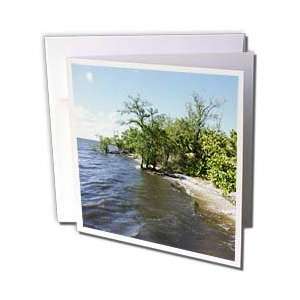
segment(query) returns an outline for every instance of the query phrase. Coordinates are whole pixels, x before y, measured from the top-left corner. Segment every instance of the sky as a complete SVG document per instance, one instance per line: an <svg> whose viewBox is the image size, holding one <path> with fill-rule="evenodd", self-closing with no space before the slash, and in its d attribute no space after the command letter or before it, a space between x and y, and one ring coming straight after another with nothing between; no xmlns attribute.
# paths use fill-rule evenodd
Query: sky
<svg viewBox="0 0 300 300"><path fill-rule="evenodd" d="M205 98L214 97L224 102L219 109L222 116L221 129L228 133L231 129L236 129L237 102L238 94L238 77L230 75L219 75L165 71L134 69L99 66L72 64L72 81L74 102L77 122L76 123L76 131L77 137L92 139L97 139L96 135L112 136L113 134L121 132L126 128L120 124L122 117L118 111L123 109L124 102L128 100L128 95L135 96L139 94L143 100L148 101L162 113L174 118L177 117L182 117L186 115L186 103L192 101L192 96L195 91Z"/></svg>

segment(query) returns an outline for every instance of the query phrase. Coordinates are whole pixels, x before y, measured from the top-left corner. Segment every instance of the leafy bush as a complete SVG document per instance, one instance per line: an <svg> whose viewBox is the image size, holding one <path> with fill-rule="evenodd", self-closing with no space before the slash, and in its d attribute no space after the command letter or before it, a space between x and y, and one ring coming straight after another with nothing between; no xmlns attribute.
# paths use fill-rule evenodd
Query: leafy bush
<svg viewBox="0 0 300 300"><path fill-rule="evenodd" d="M109 145L113 143L112 142L111 138L107 137L99 136L99 150L104 153L107 154L109 151Z"/></svg>
<svg viewBox="0 0 300 300"><path fill-rule="evenodd" d="M233 129L228 135L220 130L220 120L216 111L219 106L218 102L215 100L206 101L194 93L193 98L193 102L187 105L187 115L182 118L171 119L161 114L147 102L141 100L140 96L134 97L129 97L129 101L125 103L125 109L120 113L129 115L127 122L130 128L123 132L120 136L116 135L112 138L100 137L100 149L107 154L109 144L114 144L127 153L132 153L141 157L141 167L150 168L154 168L158 167L171 172L180 172L192 176L197 176L211 181L227 195L236 190L236 165L237 133Z"/></svg>
<svg viewBox="0 0 300 300"><path fill-rule="evenodd" d="M206 130L202 138L202 148L204 153L203 158L205 162L205 166L201 175L205 177L211 181L219 188L223 190L224 194L228 194L235 191L236 187L236 148L237 136L236 132L232 130L229 136L222 132L218 131L210 130Z"/></svg>

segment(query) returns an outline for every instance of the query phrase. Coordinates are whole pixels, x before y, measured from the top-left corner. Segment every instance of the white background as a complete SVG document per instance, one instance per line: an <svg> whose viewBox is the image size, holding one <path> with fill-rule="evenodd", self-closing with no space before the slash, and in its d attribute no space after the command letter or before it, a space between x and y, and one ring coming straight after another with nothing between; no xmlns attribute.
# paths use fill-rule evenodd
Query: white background
<svg viewBox="0 0 300 300"><path fill-rule="evenodd" d="M0 228L0 299L220 299L299 299L299 273L300 249L299 218L300 204L299 189L300 151L299 100L300 68L299 8L296 1L253 1L154 1L82 1L78 3L63 1L7 1L1 5L0 16L1 49L0 78L0 125L1 135L0 158L1 191ZM170 31L198 30L243 30L249 37L249 46L258 54L255 183L255 211L254 228L246 231L245 250L245 271L239 271L206 263L78 234L72 226L61 226L56 222L50 149L48 110L46 98L41 36L45 33L88 33L133 31L137 32Z"/></svg>

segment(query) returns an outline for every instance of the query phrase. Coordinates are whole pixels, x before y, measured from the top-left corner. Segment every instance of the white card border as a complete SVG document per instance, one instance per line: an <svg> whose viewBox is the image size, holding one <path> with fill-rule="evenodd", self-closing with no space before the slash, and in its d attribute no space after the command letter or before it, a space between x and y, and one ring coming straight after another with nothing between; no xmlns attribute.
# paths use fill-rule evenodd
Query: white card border
<svg viewBox="0 0 300 300"><path fill-rule="evenodd" d="M73 100L72 77L72 73L71 68L72 64L77 64L97 66L104 66L120 68L155 70L160 71L168 71L190 73L222 75L230 75L239 77L238 90L237 128L237 150L237 192L235 230L235 258L233 261L177 248L120 235L86 227L83 226L79 172L78 161L77 140L74 131L74 119L71 123L73 151L74 169L74 176L76 183L76 199L77 205L76 209L77 229L80 232L106 238L144 247L184 256L234 267L241 268L241 257L243 233L242 222L242 185L243 163L243 101L244 79L244 71L219 69L191 67L174 66L170 65L161 65L138 63L129 63L113 61L108 61L96 59L67 58L68 82L69 95L72 109L74 104ZM74 112L70 113L74 116Z"/></svg>

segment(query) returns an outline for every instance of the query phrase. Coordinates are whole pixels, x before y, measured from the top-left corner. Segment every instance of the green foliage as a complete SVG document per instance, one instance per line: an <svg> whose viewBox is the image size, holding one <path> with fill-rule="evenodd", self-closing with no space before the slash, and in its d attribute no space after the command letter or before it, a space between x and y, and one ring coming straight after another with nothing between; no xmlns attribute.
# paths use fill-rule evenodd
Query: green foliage
<svg viewBox="0 0 300 300"><path fill-rule="evenodd" d="M205 176L211 181L219 188L223 190L224 194L228 194L235 191L236 185L236 149L237 135L235 131L231 131L230 136L228 136L224 133L216 131L211 130L207 130L203 136L203 147L205 155L206 167L206 172Z"/></svg>
<svg viewBox="0 0 300 300"><path fill-rule="evenodd" d="M99 150L104 153L107 154L109 151L109 145L113 143L112 142L111 138L107 137L99 136Z"/></svg>
<svg viewBox="0 0 300 300"><path fill-rule="evenodd" d="M121 115L128 115L129 117L126 124L133 126L123 134L123 137L126 147L137 154L141 156L142 160L141 165L142 168L156 168L157 164L167 165L169 154L169 147L167 138L168 138L164 128L164 124L166 119L164 115L158 114L158 110L154 108L151 104L141 99L139 95L136 97L129 96L129 101L124 103L125 109L121 111Z"/></svg>
<svg viewBox="0 0 300 300"><path fill-rule="evenodd" d="M141 168L150 168L182 173L192 176L197 176L209 180L222 190L225 195L235 191L236 185L236 160L237 138L236 131L232 130L229 135L221 131L219 125L221 119L217 110L221 105L216 99L212 98L207 100L202 98L197 94L193 94L192 102L187 104L187 113L185 117L173 119L168 118L164 115L159 113L151 104L141 99L140 96L134 97L129 96L129 101L124 103L124 109L120 113L128 117L125 123L130 127L120 135L116 135L112 138L100 137L100 141L99 145L102 152L107 153L109 144L115 145L124 152L133 154L141 157Z"/></svg>

